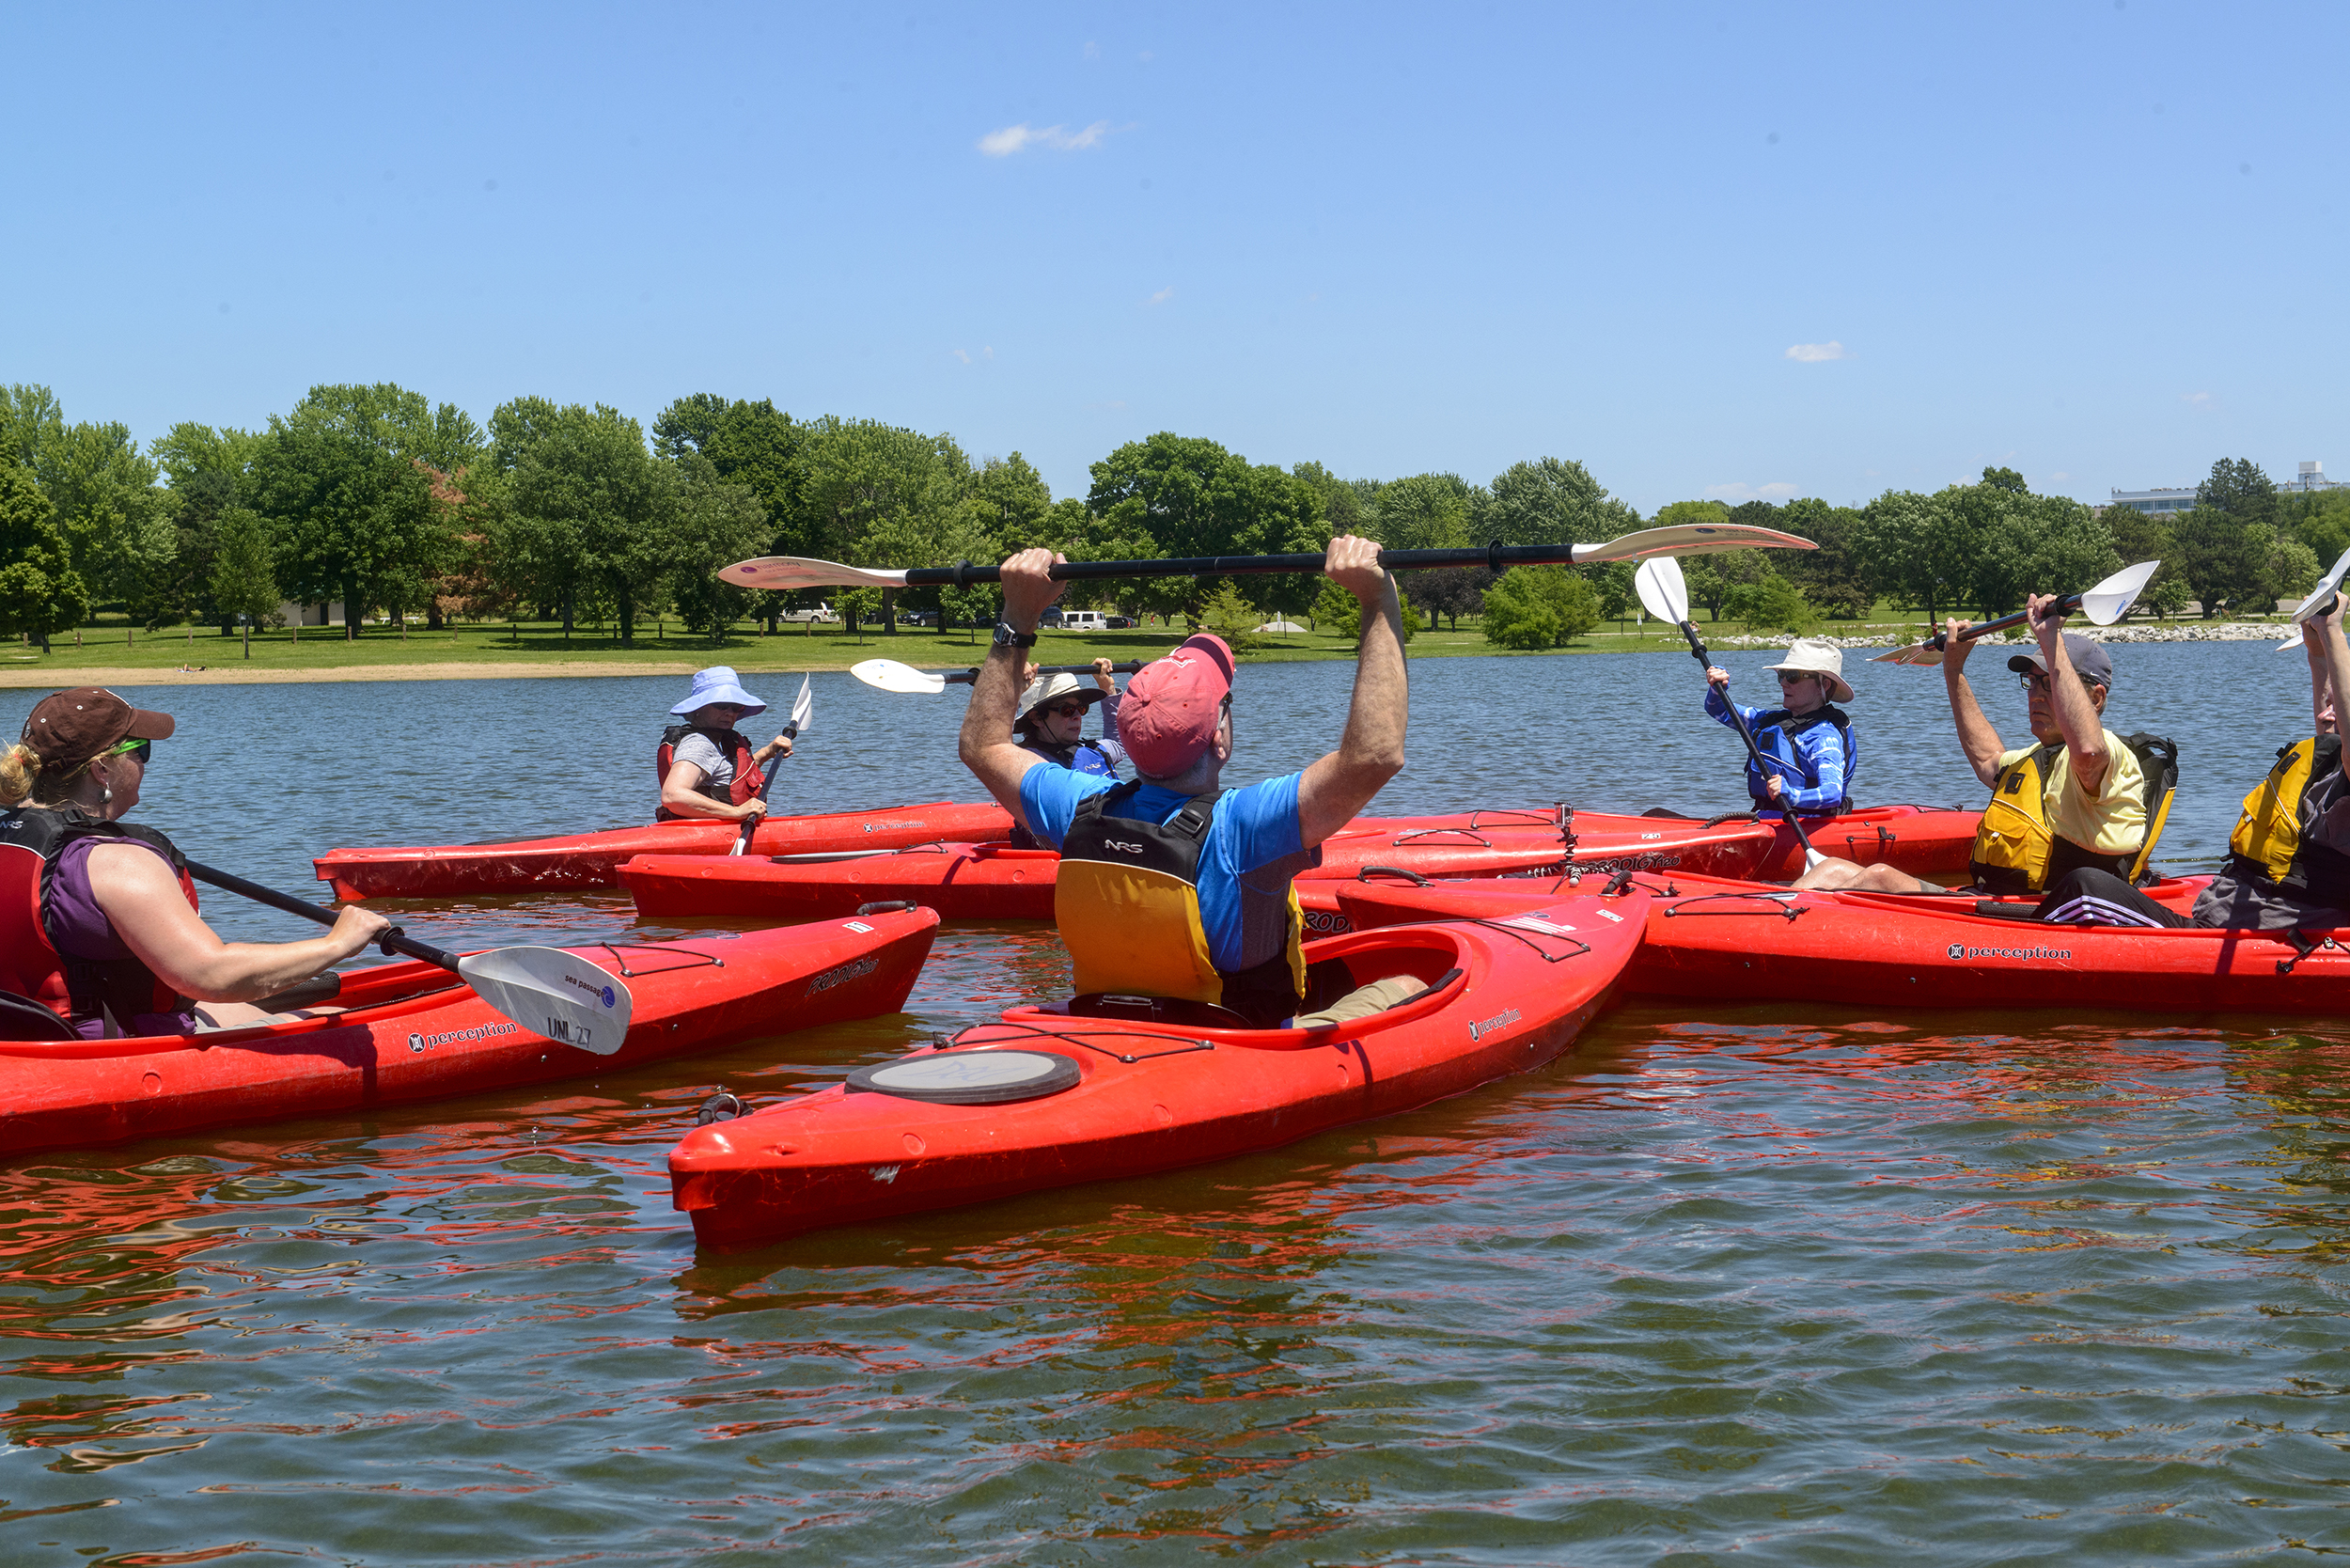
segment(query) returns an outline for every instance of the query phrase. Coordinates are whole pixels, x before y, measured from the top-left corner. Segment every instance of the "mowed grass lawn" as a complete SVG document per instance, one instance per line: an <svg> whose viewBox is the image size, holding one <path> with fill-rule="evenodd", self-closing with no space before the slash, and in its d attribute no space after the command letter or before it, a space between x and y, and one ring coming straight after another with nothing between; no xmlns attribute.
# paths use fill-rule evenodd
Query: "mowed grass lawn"
<svg viewBox="0 0 2350 1568"><path fill-rule="evenodd" d="M55 638L46 655L26 644L0 645L0 668L18 681L55 671L62 683L77 669L176 671L184 665L213 670L292 675L307 671L360 673L371 667L465 666L450 674L479 675L566 667L563 673L644 672L722 664L757 671L843 669L862 660L885 656L922 668L968 668L985 656L985 633L960 627L948 632L901 625L894 635L870 625L853 636L837 626L786 626L770 637L747 622L722 643L649 622L628 647L608 628L585 627L565 637L558 623L458 623L439 631L370 625L354 641L345 641L339 627L270 630L253 636L249 662L239 638L210 627L136 631L118 617L102 617L97 624ZM1034 656L1040 664L1076 664L1103 655L1121 661L1155 658L1187 635L1182 627L1152 626L1079 635L1046 629ZM1264 636L1247 657L1268 661L1352 657L1353 644L1340 635L1310 633ZM1686 644L1656 628L1609 623L1561 652L1682 650ZM1410 646L1416 657L1502 654L1470 620L1457 628L1421 629ZM1888 606L1869 622L1831 622L1824 630L1844 636L1919 628L1921 616L1901 617ZM1746 629L1729 621L1716 626L1700 619L1700 634L1729 637Z"/></svg>

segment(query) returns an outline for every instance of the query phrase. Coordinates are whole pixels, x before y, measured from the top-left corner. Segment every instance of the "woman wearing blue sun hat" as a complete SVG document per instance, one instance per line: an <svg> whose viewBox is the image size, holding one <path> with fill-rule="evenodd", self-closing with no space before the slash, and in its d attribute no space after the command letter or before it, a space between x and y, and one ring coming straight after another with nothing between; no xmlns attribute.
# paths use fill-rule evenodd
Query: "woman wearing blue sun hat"
<svg viewBox="0 0 2350 1568"><path fill-rule="evenodd" d="M661 793L657 821L690 818L741 821L765 815L768 804L759 796L766 760L791 753L791 739L779 733L768 745L755 748L737 727L743 720L766 711L768 704L744 690L733 667L714 666L696 672L689 695L669 710L682 721L665 728L656 757Z"/></svg>

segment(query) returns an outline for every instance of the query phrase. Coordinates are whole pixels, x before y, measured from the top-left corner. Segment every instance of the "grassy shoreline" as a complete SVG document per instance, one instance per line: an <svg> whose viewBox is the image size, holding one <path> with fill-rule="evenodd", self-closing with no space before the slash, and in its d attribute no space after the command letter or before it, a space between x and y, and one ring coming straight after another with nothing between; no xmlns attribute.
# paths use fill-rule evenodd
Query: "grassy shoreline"
<svg viewBox="0 0 2350 1568"><path fill-rule="evenodd" d="M297 638L283 629L255 635L249 661L239 639L210 629L133 632L118 622L83 629L79 647L67 633L45 655L22 644L0 652L0 687L152 683L170 684L677 675L721 663L753 673L845 669L865 659L888 658L923 668L967 668L982 660L989 645L979 633L901 628L893 635L870 628L855 637L835 628L789 627L772 636L738 635L720 645L704 638L643 633L631 647L597 631L564 637L558 625L462 625L437 632L371 627L351 643L335 628L305 628ZM1611 624L1569 648L1518 653L1494 646L1474 627L1421 631L1410 646L1414 657L1481 656L1539 657L1559 654L1686 651L1679 636ZM1120 661L1156 657L1182 639L1183 629L1157 626L1084 634L1045 631L1034 655L1040 663L1073 664L1104 655ZM1353 658L1353 644L1340 635L1308 633L1268 637L1246 655L1251 664ZM1887 619L1838 623L1825 629L1840 636L1918 631L1921 620ZM1736 623L1700 624L1701 633L1726 638L1744 632Z"/></svg>

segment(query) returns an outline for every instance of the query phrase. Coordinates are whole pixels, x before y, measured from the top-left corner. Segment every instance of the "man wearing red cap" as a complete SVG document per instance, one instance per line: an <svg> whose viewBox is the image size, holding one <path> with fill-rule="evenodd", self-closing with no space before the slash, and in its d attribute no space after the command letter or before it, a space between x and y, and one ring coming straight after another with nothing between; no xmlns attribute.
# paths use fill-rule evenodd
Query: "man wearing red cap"
<svg viewBox="0 0 2350 1568"><path fill-rule="evenodd" d="M1024 659L1042 614L1062 591L1048 572L1062 557L1038 548L1003 563L1004 619L978 680L961 734L961 758L1022 825L1064 855L1057 880L1056 918L1073 958L1080 1007L1108 994L1216 1006L1255 1027L1274 1027L1298 1012L1307 993L1299 908L1290 880L1320 859L1318 845L1356 815L1402 767L1408 705L1399 601L1373 542L1345 535L1330 541L1324 571L1362 604L1362 632L1351 710L1339 747L1301 772L1226 792L1219 774L1233 754L1232 653L1218 637L1197 635L1132 678L1119 717L1120 737L1140 777L1129 784L1053 766L1015 743L1010 732Z"/></svg>

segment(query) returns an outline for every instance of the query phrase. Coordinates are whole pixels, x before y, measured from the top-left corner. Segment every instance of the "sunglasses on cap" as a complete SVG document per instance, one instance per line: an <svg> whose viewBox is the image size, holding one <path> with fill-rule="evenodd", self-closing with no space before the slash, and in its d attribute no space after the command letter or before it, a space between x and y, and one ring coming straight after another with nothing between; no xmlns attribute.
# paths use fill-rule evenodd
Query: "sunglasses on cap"
<svg viewBox="0 0 2350 1568"><path fill-rule="evenodd" d="M152 749L152 742L145 739L126 739L101 755L108 757L118 756L128 757L143 765L149 763Z"/></svg>

